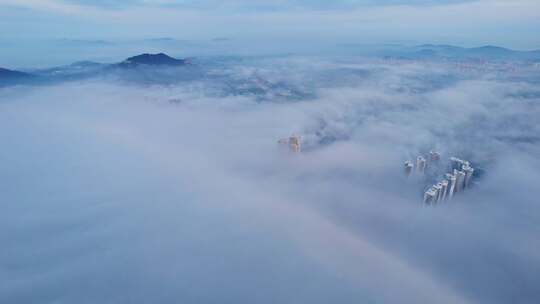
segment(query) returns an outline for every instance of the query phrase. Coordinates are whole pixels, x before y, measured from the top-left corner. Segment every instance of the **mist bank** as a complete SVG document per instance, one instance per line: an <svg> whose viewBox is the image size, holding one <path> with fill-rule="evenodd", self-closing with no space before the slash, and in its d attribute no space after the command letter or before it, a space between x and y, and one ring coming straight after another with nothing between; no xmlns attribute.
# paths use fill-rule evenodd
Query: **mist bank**
<svg viewBox="0 0 540 304"><path fill-rule="evenodd" d="M0 149L0 189L3 211L0 215L0 268L0 302L35 303L116 303L120 302L203 303L242 302L273 303L356 303L360 302L441 303L535 303L539 296L536 274L540 272L540 252L536 241L540 223L538 199L533 189L540 181L539 72L529 66L507 73L496 67L477 65L467 69L450 63L372 60L353 58L278 57L205 62L204 77L177 80L178 69L153 70L143 82L137 69L118 76L97 77L43 86L13 86L0 89L0 136L4 149ZM402 162L431 149L439 150L444 157L461 156L486 170L474 188L446 204L427 209L421 202L423 181L402 175ZM303 153L296 154L278 149L277 140L294 134L302 137Z"/></svg>

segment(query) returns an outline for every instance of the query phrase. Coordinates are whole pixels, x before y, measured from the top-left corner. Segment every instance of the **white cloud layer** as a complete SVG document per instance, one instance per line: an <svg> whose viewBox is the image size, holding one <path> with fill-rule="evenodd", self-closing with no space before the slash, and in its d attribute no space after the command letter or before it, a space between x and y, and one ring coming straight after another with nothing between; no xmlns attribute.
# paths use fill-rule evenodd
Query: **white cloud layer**
<svg viewBox="0 0 540 304"><path fill-rule="evenodd" d="M0 95L0 190L3 210L0 214L0 302L10 303L357 303L361 302L406 303L535 303L540 295L537 288L540 259L537 239L540 213L535 187L540 181L539 72L525 68L510 76L489 70L464 72L447 64L397 63L301 58L249 60L215 67L215 72L230 77L162 85L120 80L100 79L49 86L3 88ZM456 154L467 158L486 171L476 187L449 204L424 209L420 203L421 181L403 179L401 168L403 160L434 147L447 156ZM223 79L251 80L254 76L312 93L294 102L275 98L273 88L262 98L224 90ZM294 133L304 135L307 152L297 155L282 152L275 146L278 138Z"/></svg>

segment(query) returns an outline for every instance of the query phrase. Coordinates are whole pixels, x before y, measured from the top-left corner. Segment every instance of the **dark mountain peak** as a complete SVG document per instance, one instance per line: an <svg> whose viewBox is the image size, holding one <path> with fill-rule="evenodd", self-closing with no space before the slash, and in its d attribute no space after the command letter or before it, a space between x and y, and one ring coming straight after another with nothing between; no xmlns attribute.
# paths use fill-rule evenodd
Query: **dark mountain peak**
<svg viewBox="0 0 540 304"><path fill-rule="evenodd" d="M176 59L163 53L153 54L144 53L146 54L143 54L127 58L125 61L120 64L124 66L145 65L160 65L175 66L179 66L186 65L188 61L180 59Z"/></svg>

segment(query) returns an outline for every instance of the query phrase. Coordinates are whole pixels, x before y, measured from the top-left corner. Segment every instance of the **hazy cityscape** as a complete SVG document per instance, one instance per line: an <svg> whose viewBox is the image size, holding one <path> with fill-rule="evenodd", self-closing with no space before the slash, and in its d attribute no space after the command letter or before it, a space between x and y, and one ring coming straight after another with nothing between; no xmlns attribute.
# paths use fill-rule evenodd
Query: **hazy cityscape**
<svg viewBox="0 0 540 304"><path fill-rule="evenodd" d="M0 243L0 303L413 303L538 303L540 299L540 201L535 191L540 179L540 3L531 0L425 1L267 1L86 1L82 0L0 1Z"/></svg>

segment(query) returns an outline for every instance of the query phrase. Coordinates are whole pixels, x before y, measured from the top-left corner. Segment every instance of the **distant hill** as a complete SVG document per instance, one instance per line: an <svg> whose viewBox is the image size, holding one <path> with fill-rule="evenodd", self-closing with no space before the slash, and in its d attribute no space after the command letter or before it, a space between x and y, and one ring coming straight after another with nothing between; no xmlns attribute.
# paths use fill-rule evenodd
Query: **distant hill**
<svg viewBox="0 0 540 304"><path fill-rule="evenodd" d="M476 59L499 60L540 60L540 50L524 51L513 50L496 46L485 46L473 48L467 48L448 45L440 45L426 44L413 47L403 55L413 58L424 58L443 57L461 59Z"/></svg>
<svg viewBox="0 0 540 304"><path fill-rule="evenodd" d="M0 80L14 79L18 79L30 77L33 75L26 73L18 71L1 68L0 69Z"/></svg>
<svg viewBox="0 0 540 304"><path fill-rule="evenodd" d="M40 76L42 81L56 81L71 80L82 79L98 75L102 73L109 65L90 61L80 61L67 65L54 67L42 69L30 70L34 74Z"/></svg>
<svg viewBox="0 0 540 304"><path fill-rule="evenodd" d="M121 75L117 73L122 73L122 77L135 78L139 77L144 78L148 78L157 77L162 67L178 67L192 65L188 60L180 59L176 59L160 52L159 54L143 54L127 58L126 60L116 63L108 64L89 61L80 61L67 65L41 69L32 70L31 74L39 76L41 83L75 80L79 80L94 77L98 77L110 75ZM130 71L139 67L145 67L134 71ZM181 71L177 71L175 75L178 76ZM191 70L184 73L195 73ZM164 73L169 71L163 71Z"/></svg>
<svg viewBox="0 0 540 304"><path fill-rule="evenodd" d="M34 78L34 75L31 74L18 71L1 68L0 69L0 86L19 84L25 82Z"/></svg>
<svg viewBox="0 0 540 304"><path fill-rule="evenodd" d="M140 65L163 66L181 66L189 64L185 59L177 59L169 56L163 53L153 54L143 54L127 58L126 60L118 64L118 66L123 67L132 67Z"/></svg>

